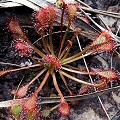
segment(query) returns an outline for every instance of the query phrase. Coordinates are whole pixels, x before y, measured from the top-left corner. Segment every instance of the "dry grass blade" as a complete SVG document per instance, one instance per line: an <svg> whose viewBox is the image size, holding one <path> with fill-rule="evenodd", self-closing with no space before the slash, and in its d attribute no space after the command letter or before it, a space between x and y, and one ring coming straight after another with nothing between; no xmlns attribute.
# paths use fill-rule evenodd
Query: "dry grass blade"
<svg viewBox="0 0 120 120"><path fill-rule="evenodd" d="M13 7L21 6L23 5L16 3L11 2L13 1L0 1L0 8L4 8Z"/></svg>
<svg viewBox="0 0 120 120"><path fill-rule="evenodd" d="M93 98L100 96L104 94L111 93L109 92L115 91L119 89L120 89L120 86L115 87L111 88L105 90L93 92L93 93L81 95L71 96L65 96L66 101L74 101L86 99ZM60 101L60 97L41 97L41 99L39 103L40 104L52 103L56 103Z"/></svg>
<svg viewBox="0 0 120 120"><path fill-rule="evenodd" d="M96 13L99 14L105 15L111 17L117 18L120 19L120 13L117 13L105 11L96 9L93 9L85 7L81 7L83 10Z"/></svg>
<svg viewBox="0 0 120 120"><path fill-rule="evenodd" d="M120 89L120 86L116 86L118 87L115 87L107 89L100 91L95 92L88 94L81 95L71 96L65 96L66 101L74 101L87 99L92 98L96 98L94 97L100 96L104 94L111 93L109 92L115 91L119 89ZM39 101L38 100L38 104L55 103L59 103L60 101L60 97L41 97ZM23 99L17 99L5 101L0 102L0 108L5 107L10 107L11 106L11 102L18 101L22 102L27 98Z"/></svg>
<svg viewBox="0 0 120 120"><path fill-rule="evenodd" d="M90 6L79 0L74 0L81 4L85 6L86 7L81 7L82 9L90 12L94 12L95 13L104 15L116 18L120 18L120 13L111 12L102 10L94 9L90 7Z"/></svg>

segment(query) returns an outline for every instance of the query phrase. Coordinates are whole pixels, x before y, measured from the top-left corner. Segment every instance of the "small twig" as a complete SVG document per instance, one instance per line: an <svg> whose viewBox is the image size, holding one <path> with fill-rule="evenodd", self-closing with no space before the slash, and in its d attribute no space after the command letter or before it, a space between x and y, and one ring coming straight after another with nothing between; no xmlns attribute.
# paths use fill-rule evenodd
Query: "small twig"
<svg viewBox="0 0 120 120"><path fill-rule="evenodd" d="M116 35L118 35L120 29L120 25L119 25L117 30Z"/></svg>
<svg viewBox="0 0 120 120"><path fill-rule="evenodd" d="M0 63L0 64L5 65L9 65L13 66L22 67L20 65L16 64L9 63L1 62Z"/></svg>

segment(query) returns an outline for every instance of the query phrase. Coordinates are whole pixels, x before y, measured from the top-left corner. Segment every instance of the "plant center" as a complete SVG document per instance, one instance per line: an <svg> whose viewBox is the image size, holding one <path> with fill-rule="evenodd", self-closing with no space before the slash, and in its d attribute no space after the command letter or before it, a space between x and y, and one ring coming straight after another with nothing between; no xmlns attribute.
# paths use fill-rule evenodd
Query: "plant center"
<svg viewBox="0 0 120 120"><path fill-rule="evenodd" d="M55 69L57 72L60 68L61 70L61 63L59 59L55 56L50 55L46 55L43 59L45 67L46 67L51 70Z"/></svg>

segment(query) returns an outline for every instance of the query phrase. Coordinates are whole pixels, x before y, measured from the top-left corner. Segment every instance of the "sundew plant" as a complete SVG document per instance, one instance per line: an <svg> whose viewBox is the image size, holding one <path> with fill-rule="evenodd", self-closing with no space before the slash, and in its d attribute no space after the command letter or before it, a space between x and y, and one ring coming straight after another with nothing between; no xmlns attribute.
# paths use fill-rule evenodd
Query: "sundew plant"
<svg viewBox="0 0 120 120"><path fill-rule="evenodd" d="M60 113L65 116L69 115L70 111L70 107L69 103L65 100L64 95L64 91L61 90L58 83L58 76L62 80L71 96L75 95L73 90L72 92L66 80L68 78L80 84L82 84L88 87L89 86L96 89L104 88L110 81L119 79L119 73L112 69L89 71L85 70L83 71L73 65L73 63L90 55L95 55L96 53L103 52L108 53L113 51L117 45L117 41L111 31L106 29L101 30L95 40L94 40L81 51L73 55L69 54L74 46L73 44L78 36L85 30L77 26L75 28L73 32L72 30L73 36L68 40L68 35L71 30L70 29L72 24L77 17L82 11L81 6L76 4L70 3L66 4L63 0L56 0L56 6L50 6L52 5L46 6L43 10L42 8L38 11L34 11L33 20L34 28L38 35L42 38L38 40L43 44L43 48L37 48L27 36L22 27L19 23L19 20L13 17L9 23L8 27L12 34L14 47L22 57L26 56L30 57L34 61L33 65L22 67L14 69L11 69L0 71L0 76L7 74L11 72L34 68L39 68L39 73L36 73L34 78L25 85L19 87L15 95L15 98L13 102L11 102L11 106L10 108L14 118L22 120L21 116L26 115L28 120L35 119L39 112L37 104L39 96L41 90L50 79L53 83L55 88L59 95L60 99L59 105L57 106ZM61 16L60 31L55 33L54 34L59 34L59 39L55 40L59 46L57 49L54 41L53 31L56 19L58 19L57 13L60 9L62 11ZM95 76L99 76L99 82L93 82L93 83L82 80L78 78L76 74L88 75ZM34 83L39 77L40 81L40 84L36 91L27 97L30 85ZM64 22L64 15L66 15L68 24L65 32L63 32ZM85 16L84 21L89 24L90 19ZM23 101L19 101L20 98Z"/></svg>

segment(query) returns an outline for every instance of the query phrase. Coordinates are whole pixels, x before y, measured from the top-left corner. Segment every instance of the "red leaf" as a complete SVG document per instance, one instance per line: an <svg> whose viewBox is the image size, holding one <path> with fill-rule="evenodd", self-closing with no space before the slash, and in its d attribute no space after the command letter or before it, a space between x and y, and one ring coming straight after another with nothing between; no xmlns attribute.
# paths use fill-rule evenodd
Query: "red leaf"
<svg viewBox="0 0 120 120"><path fill-rule="evenodd" d="M111 70L104 70L106 71L97 72L95 73L105 78L110 79L114 79L118 78L118 75L115 71Z"/></svg>
<svg viewBox="0 0 120 120"><path fill-rule="evenodd" d="M59 105L58 110L62 115L67 116L69 115L70 111L70 107L68 103L64 100L61 100L60 104Z"/></svg>
<svg viewBox="0 0 120 120"><path fill-rule="evenodd" d="M26 100L24 101L22 105L24 109L28 112L33 110L33 112L36 108L37 95L35 94L34 94Z"/></svg>
<svg viewBox="0 0 120 120"><path fill-rule="evenodd" d="M16 95L18 98L22 98L26 96L28 89L29 85L28 84L22 87L17 91Z"/></svg>

